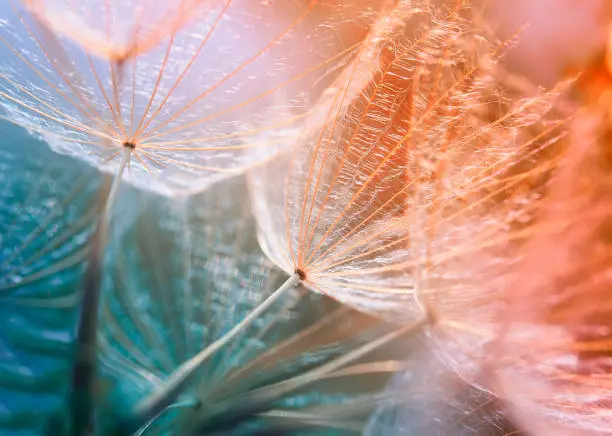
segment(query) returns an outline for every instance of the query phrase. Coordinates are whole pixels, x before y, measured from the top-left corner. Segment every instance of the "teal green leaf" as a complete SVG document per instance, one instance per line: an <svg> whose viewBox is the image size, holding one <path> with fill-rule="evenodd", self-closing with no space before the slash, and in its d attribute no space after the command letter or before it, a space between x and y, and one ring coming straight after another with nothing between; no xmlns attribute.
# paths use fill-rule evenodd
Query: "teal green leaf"
<svg viewBox="0 0 612 436"><path fill-rule="evenodd" d="M95 199L101 178L96 175L96 171L68 157L55 154L44 144L13 125L2 122L0 146L0 435L40 434L47 417L56 415L65 405L63 398L71 359L71 348L83 264L97 210Z"/></svg>

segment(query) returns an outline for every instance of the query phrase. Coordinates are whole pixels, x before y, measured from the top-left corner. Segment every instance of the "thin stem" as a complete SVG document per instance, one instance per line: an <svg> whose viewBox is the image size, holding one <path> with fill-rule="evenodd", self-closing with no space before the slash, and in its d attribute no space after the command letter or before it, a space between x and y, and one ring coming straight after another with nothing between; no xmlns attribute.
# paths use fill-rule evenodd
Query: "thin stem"
<svg viewBox="0 0 612 436"><path fill-rule="evenodd" d="M257 397L262 395L277 398L287 393L300 388L322 378L331 373L377 349L409 333L417 331L428 324L431 320L429 314L412 323L401 327L362 346L331 361L293 378L282 381L274 385L263 387L250 392L247 396Z"/></svg>
<svg viewBox="0 0 612 436"><path fill-rule="evenodd" d="M247 328L257 319L274 303L283 295L299 283L301 278L295 273L239 323L223 336L214 342L195 356L185 362L171 374L164 385L160 389L141 401L134 410L130 432L135 431L157 416L173 403L184 390L197 370L217 351L227 344Z"/></svg>
<svg viewBox="0 0 612 436"><path fill-rule="evenodd" d="M192 408L197 406L197 401L183 401L183 402L172 404L160 413L164 413L169 410L180 408ZM156 421L150 421L136 433L135 432L135 436L143 436L151 427L151 425Z"/></svg>
<svg viewBox="0 0 612 436"><path fill-rule="evenodd" d="M84 278L84 293L82 299L77 327L75 357L71 372L71 378L69 396L72 423L71 434L75 436L83 434L91 427L93 409L94 385L96 370L98 320L99 316L98 312L101 290L101 275L105 246L106 235L110 219L110 212L127 163L130 158L130 149L125 147L123 157L105 202L103 214L98 222L92 243L90 255Z"/></svg>
<svg viewBox="0 0 612 436"><path fill-rule="evenodd" d="M104 211L105 226L107 229L109 222L110 218L110 214L121 180L126 167L131 157L131 149L127 147L124 147L124 153L117 172L113 181L113 183L105 204Z"/></svg>

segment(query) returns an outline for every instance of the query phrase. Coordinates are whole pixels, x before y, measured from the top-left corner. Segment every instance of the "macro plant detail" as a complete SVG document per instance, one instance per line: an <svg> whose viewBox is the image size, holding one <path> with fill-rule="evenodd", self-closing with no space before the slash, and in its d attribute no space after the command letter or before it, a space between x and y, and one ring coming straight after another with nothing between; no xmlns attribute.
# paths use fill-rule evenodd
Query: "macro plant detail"
<svg viewBox="0 0 612 436"><path fill-rule="evenodd" d="M608 219L609 154L610 52L608 39L605 50L593 57L588 65L581 66L576 80L565 85L570 98L558 102L554 112L571 114L553 120L541 119L543 123L534 136L537 154L528 160L527 184L519 186L523 193L517 199L532 197L531 205L523 209L525 213L501 240L491 239L482 225L465 245L469 249L480 237L493 247L505 247L497 269L485 264L481 275L473 276L473 269L464 269L480 290L497 284L497 294L486 296L499 307L490 318L491 329L473 328L472 319L466 319L458 327L473 337L459 347L452 347L453 341L443 341L444 360L456 368L464 383L475 386L480 400L470 406L470 395L451 396L464 388L450 389L448 385L420 388L419 369L404 372L404 384L394 388L396 397L411 397L398 410L384 406L373 423L374 432L384 429L393 434L420 434L460 434L601 435L610 433L609 338L610 332L607 277L609 268ZM443 293L443 302L462 312L476 304L470 298L460 305ZM480 352L473 338L479 336L487 338ZM518 159L519 165L510 167L512 176L525 167ZM463 357L466 349L472 371L466 371ZM497 404L497 410L482 417L482 412ZM512 206L505 194L499 198L504 206ZM500 217L512 220L513 208ZM431 362L427 363L426 376L431 376ZM462 261L472 262L472 250ZM491 215L492 222L503 223L496 215ZM507 425L510 418L520 429ZM449 376L442 373L437 381ZM444 327L444 317L438 323Z"/></svg>
<svg viewBox="0 0 612 436"><path fill-rule="evenodd" d="M511 285L517 277L525 245L548 228L537 217L563 155L571 112L555 106L567 85L563 83L551 91L517 88L511 80L506 81L498 64L508 43L494 43L491 35L474 28L473 12L460 2L438 7L422 1L420 10L413 2L400 3L391 16L384 17L378 30L386 37L371 36L356 61L346 69L320 108L326 119L325 127L309 131L284 157L267 164L274 169L254 169L250 178L264 252L287 273L298 271L305 285L367 312L412 323L425 316L430 324L429 340L436 344L434 355L452 376L465 381L464 393L471 389L484 405L505 398L488 372L488 352L498 336ZM430 392L404 402L415 408L424 407L426 397L442 391L432 388ZM413 427L431 428L434 417L428 413L412 422ZM464 428L449 419L445 428L438 419L440 435ZM412 395L408 389L399 391L405 397ZM276 187L284 179L283 191Z"/></svg>
<svg viewBox="0 0 612 436"><path fill-rule="evenodd" d="M610 311L607 305L610 65L609 44L595 58L585 52L568 60L553 87L539 87L517 73L515 48L543 42L525 28L497 37L487 2L463 0L168 0L5 0L0 10L0 308L0 433L13 435L302 435L597 435L610 433L609 404Z"/></svg>
<svg viewBox="0 0 612 436"><path fill-rule="evenodd" d="M354 63L348 66L319 108L326 118L325 126L308 131L285 156L251 172L251 184L262 244L269 257L286 272L301 271L305 285L366 311L410 320L420 317L429 306L443 322L462 315L473 327L478 321L477 313L466 314L461 304L495 299L476 277L478 267L490 271L501 258L494 252L506 249L506 242L513 243L511 221L526 220L532 201L520 196L525 183L544 175L554 166L554 145L563 122L542 123L542 116L550 110L558 93L554 92L511 101L496 77L496 57L504 47L489 43L466 16L471 12L460 3L437 8L428 3L401 2L368 39ZM460 271L467 274L462 285Z"/></svg>
<svg viewBox="0 0 612 436"><path fill-rule="evenodd" d="M246 194L243 179L226 182L181 204L166 200L164 204L136 193L126 193L116 201L134 205L141 212L132 223L116 223L115 236L109 243L108 261L117 268L108 268L110 277L102 306L100 359L103 366L103 379L109 391L109 421L119 419L119 426L125 433L139 416L125 412L146 409L144 399L156 399L174 372L186 370L184 363L224 335L256 308L282 277L271 273L272 267L258 248L252 221L244 217ZM359 351L395 328L368 316L341 306L327 298L313 294L302 288L292 288L253 324L197 367L178 402L151 423L148 431L172 425L181 434L200 434L204 432L243 431L248 435L259 427L315 425L360 426L359 420L350 419L372 409L370 387L356 389L359 395L348 396L343 393L352 377L361 377L380 387L393 368L403 365L393 347L384 347L367 356ZM329 392L324 404L343 412L347 418L330 422L332 418L316 408L318 391ZM135 265L151 273L135 278L127 273L124 265ZM172 253L172 257L145 255L150 251ZM345 355L355 355L342 366L337 360ZM158 234L157 240L150 240L149 234ZM334 334L321 335L325 329ZM149 416L135 429L153 417Z"/></svg>
<svg viewBox="0 0 612 436"><path fill-rule="evenodd" d="M293 127L303 115L307 103L300 100L306 86L342 61L351 47L330 47L329 36L308 19L325 4L317 0L299 4L294 1L255 2L239 0L171 2L162 10L147 1L120 2L116 1L52 2L9 0L2 6L1 53L4 60L1 72L3 117L43 137L54 150L82 158L99 167L112 168L121 174L127 166L130 180L144 188L171 195L192 193L274 155L293 134ZM288 49L299 37L302 49L299 59ZM341 8L331 19L330 23L343 20ZM163 16L166 24L158 26ZM272 133L280 138L265 137Z"/></svg>
<svg viewBox="0 0 612 436"><path fill-rule="evenodd" d="M0 388L2 409L0 428L3 434L80 434L92 427L102 434L166 434L172 432L195 434L234 431L244 434L257 434L261 431L301 431L328 427L351 432L362 427L375 404L375 395L393 371L403 366L401 340L380 342L397 328L299 288L291 289L251 326L205 361L189 377L189 384L178 392L182 396L163 403L161 416L136 414L148 410L146 400L156 399L167 387L166 381L188 360L224 334L256 307L280 278L259 250L248 213L243 180L223 182L218 188L181 202L128 188L119 192L114 204L130 218L110 221L103 265L96 265L90 243L100 235L95 233L96 216L103 212L105 185L96 171L71 158L59 156L62 165L49 166L47 162L53 154L43 143L28 138L24 131L14 138L23 142L19 150L3 149L4 160L11 156L12 169L3 183L3 199L20 195L21 186L31 193L12 209L3 209L3 229L23 227L28 237L20 251L7 251L9 232L3 231L3 261L9 262L2 294L3 328ZM93 373L92 390L81 380L71 378L89 362L75 359L75 325L85 302L79 288L92 285L87 274L99 273L102 285L97 329L97 370ZM368 383L358 388L348 388L355 376ZM64 193L80 171L81 178L66 198ZM33 220L25 222L20 215L25 209ZM92 407L95 418L91 423L88 407ZM19 171L21 178L8 176Z"/></svg>

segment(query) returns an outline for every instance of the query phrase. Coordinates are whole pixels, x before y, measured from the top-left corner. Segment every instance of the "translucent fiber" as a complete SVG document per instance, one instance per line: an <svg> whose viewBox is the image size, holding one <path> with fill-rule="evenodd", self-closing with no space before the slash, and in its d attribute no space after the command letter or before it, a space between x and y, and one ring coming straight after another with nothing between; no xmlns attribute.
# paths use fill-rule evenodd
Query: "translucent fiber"
<svg viewBox="0 0 612 436"><path fill-rule="evenodd" d="M365 435L370 436L384 435L389 436L421 435L432 436L513 436L524 435L512 423L507 408L501 399L466 382L449 370L431 350L414 340L407 368L395 374L384 393L384 399L377 410L371 417ZM484 371L481 376L487 376Z"/></svg>
<svg viewBox="0 0 612 436"><path fill-rule="evenodd" d="M554 163L554 146L559 123L544 124L541 116L550 109L557 93L543 94L536 91L533 97L509 100L496 75L497 53L504 48L493 44L488 33L480 31L463 6L436 7L424 2L400 2L395 10L381 19L361 48L355 61L323 96L314 126L305 129L299 142L280 159L252 172L251 185L262 245L272 260L287 272L300 271L307 286L370 313L407 320L422 316L427 309L433 312L441 330L455 336L448 354L457 360L458 351L489 340L486 331L497 312L507 276L499 272L513 262L513 247L520 242L520 225L528 221L539 191L525 186L545 180Z"/></svg>
<svg viewBox="0 0 612 436"><path fill-rule="evenodd" d="M58 152L75 155L101 168L117 168L123 145L132 150L127 177L139 186L166 194L187 194L204 188L211 183L269 158L294 137L293 127L308 105L304 92L319 78L339 64L348 52L345 44L334 41L331 23L340 24L350 9L340 8L327 23L317 15L323 2L228 0L203 1L183 0L160 2L147 0L25 1L10 0L0 5L0 97L2 116L41 136ZM349 12L367 21L369 7Z"/></svg>

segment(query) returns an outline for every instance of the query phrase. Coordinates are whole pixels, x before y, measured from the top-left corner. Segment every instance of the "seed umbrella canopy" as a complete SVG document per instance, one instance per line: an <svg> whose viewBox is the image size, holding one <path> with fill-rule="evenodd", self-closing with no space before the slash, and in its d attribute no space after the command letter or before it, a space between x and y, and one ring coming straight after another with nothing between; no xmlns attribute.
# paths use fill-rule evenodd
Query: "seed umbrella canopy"
<svg viewBox="0 0 612 436"><path fill-rule="evenodd" d="M165 8L147 1L24 1L10 0L0 5L0 99L3 117L42 136L55 151L80 157L100 168L117 169L125 149L129 151L128 178L141 187L165 194L188 194L202 189L214 182L269 158L291 140L293 129L307 107L306 90L323 75L342 64L351 48L335 41L330 25L341 23L348 16L363 16L364 27L373 14L369 7L358 11L348 5L339 9L328 22L314 20L315 12L326 5L315 0L304 3L286 0L259 2L241 0L165 2Z"/></svg>
<svg viewBox="0 0 612 436"><path fill-rule="evenodd" d="M467 325L476 330L496 316L497 268L510 258L521 220L528 220L539 193L526 191L527 184L545 180L556 162L556 138L563 133L563 121L547 123L543 117L551 109L559 92L537 92L530 97L511 98L496 76L499 52L504 45L491 43L488 34L480 29L462 2L437 7L428 2L399 2L398 7L380 21L363 43L354 61L323 97L320 104L313 127L308 125L292 148L280 158L250 172L252 197L262 246L273 262L289 273L299 271L305 285L364 311L388 317L414 321L428 309L449 326Z"/></svg>

